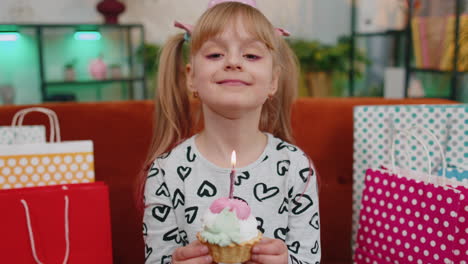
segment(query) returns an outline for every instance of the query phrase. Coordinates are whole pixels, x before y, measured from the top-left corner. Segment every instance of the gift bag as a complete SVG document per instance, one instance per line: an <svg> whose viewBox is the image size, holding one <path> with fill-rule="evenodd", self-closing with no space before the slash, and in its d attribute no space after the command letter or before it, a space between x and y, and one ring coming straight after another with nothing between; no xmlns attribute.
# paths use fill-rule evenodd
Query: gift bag
<svg viewBox="0 0 468 264"><path fill-rule="evenodd" d="M390 164L389 156L389 150L394 131L409 128L416 124L432 131L439 140L446 155L448 164L468 164L468 104L458 105L407 105L385 106L360 106L354 108L353 185L352 248L356 237L366 170L372 167L377 168L382 165ZM402 146L397 139L396 144L399 148L397 152L407 151L412 154L408 157L404 155L397 155L403 164L411 162L411 169L424 167L426 157L422 152L422 148L417 146L416 141L412 141L406 146ZM441 167L441 161L438 155L439 147L427 135L423 135L423 139L428 141L428 151L434 164L432 173L436 174Z"/></svg>
<svg viewBox="0 0 468 264"><path fill-rule="evenodd" d="M41 143L45 142L45 127L41 125L27 126L18 126L17 122L22 115L21 121L24 117L24 113L19 112L14 115L11 126L0 126L0 145L14 144L35 143Z"/></svg>
<svg viewBox="0 0 468 264"><path fill-rule="evenodd" d="M45 126L28 126L16 127L14 128L10 126L0 126L0 145L32 143L45 142Z"/></svg>
<svg viewBox="0 0 468 264"><path fill-rule="evenodd" d="M50 138L50 142L46 143L17 144L5 145L0 148L0 189L4 189L72 183L85 183L94 181L94 169L93 146L92 141L87 140L83 141L61 141L59 123L57 115L52 110L44 108L29 108L19 111L18 125L21 126L25 115L31 112L38 111L47 114L51 120Z"/></svg>
<svg viewBox="0 0 468 264"><path fill-rule="evenodd" d="M467 234L465 217L468 204L465 199L467 192L464 186L454 186L447 182L447 177L437 177L426 173L416 172L395 167L395 159L392 157L392 169L367 169L364 188L354 260L357 264L364 263L460 263L467 259L465 253L467 249L465 241ZM429 158L427 171L431 171L431 163ZM428 147L424 146L424 151L429 155ZM418 136L411 134L421 142L422 141ZM445 160L445 156L440 159Z"/></svg>
<svg viewBox="0 0 468 264"><path fill-rule="evenodd" d="M446 177L450 179L454 179L466 185L468 185L468 165L456 164L448 164L448 166L445 173ZM441 168L438 173L441 177L443 174L442 168Z"/></svg>
<svg viewBox="0 0 468 264"><path fill-rule="evenodd" d="M458 257L455 254L456 247L455 239L464 239L456 233L461 228L457 216L461 209L461 194L451 187L438 186L407 178L403 175L398 175L386 170L375 170L369 169L366 174L366 189L364 190L354 260L357 263L461 263L454 260Z"/></svg>
<svg viewBox="0 0 468 264"><path fill-rule="evenodd" d="M462 207L460 212L458 216L459 221L459 225L457 229L457 236L455 240L455 249L454 251L456 255L455 263L461 263L465 264L468 263L468 168L464 165L459 164L450 166L444 171L442 168L439 172L439 175L443 177L440 179L447 179L449 185L453 186L462 193Z"/></svg>
<svg viewBox="0 0 468 264"><path fill-rule="evenodd" d="M0 229L0 263L66 263L70 264L77 263L112 263L112 252L108 187L101 181L96 183L61 185L0 190L0 209L2 213Z"/></svg>

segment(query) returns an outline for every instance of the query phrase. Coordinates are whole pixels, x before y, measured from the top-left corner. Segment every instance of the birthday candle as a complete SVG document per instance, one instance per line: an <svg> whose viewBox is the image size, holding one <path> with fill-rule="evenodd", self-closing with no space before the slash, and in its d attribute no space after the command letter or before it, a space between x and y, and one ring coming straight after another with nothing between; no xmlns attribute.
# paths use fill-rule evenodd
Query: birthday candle
<svg viewBox="0 0 468 264"><path fill-rule="evenodd" d="M235 173L236 157L236 153L234 149L231 156L231 163L232 169L230 175L230 185L229 198L232 199L233 197L234 181L235 175L236 171Z"/></svg>

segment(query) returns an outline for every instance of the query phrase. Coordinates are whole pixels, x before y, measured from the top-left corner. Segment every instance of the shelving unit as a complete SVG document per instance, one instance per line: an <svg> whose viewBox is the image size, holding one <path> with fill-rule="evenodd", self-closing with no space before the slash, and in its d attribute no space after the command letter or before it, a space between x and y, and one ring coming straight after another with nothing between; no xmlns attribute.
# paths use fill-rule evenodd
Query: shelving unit
<svg viewBox="0 0 468 264"><path fill-rule="evenodd" d="M79 101L93 101L126 99L146 99L147 93L145 72L143 63L137 56L138 49L143 46L145 37L143 25L139 24L17 24L13 25L0 25L0 29L5 28L15 28L20 35L24 33L35 48L35 51L31 51L30 66L37 67L38 81L34 84L39 86L41 102L52 101L66 97L73 100L74 96ZM102 56L102 61L107 65L107 75L101 79L94 79L89 72L89 65L90 61ZM76 78L72 80L67 80L64 73L66 64L75 61L75 70ZM78 32L95 32L99 37L98 39L88 40L75 39L74 34ZM113 64L119 64L121 72L121 76L111 76L109 67ZM112 96L102 97L103 90ZM85 94L82 99L80 93ZM90 90L95 91L90 94Z"/></svg>
<svg viewBox="0 0 468 264"><path fill-rule="evenodd" d="M459 43L460 37L460 18L462 11L462 0L449 0L451 1L455 1L455 8L454 13L455 17L454 44L455 47L451 71L436 69L426 68L422 68L413 66L412 60L414 51L412 43L413 37L412 39L413 34L411 25L408 23L405 31L408 41L406 50L405 67L406 71L405 84L405 96L408 97L408 92L411 75L415 73L446 74L450 74L450 90L449 95L445 98L453 100L457 100L457 94L459 87L463 88L460 84L461 75L468 73L468 72L464 71L458 71L457 68L459 56L460 47ZM409 17L408 21L412 21L414 14L413 5L414 7L414 0L408 0L409 4L408 17Z"/></svg>
<svg viewBox="0 0 468 264"><path fill-rule="evenodd" d="M351 48L350 57L351 69L349 73L349 93L351 97L356 95L355 87L356 85L356 70L354 66L355 54L357 48L356 41L363 38L367 39L371 38L382 37L393 40L396 43L398 43L403 40L404 44L402 48L397 44L394 53L395 58L393 65L385 65L388 66L396 66L401 67L405 70L404 89L404 96L408 98L408 93L411 76L415 74L450 75L450 87L445 96L441 95L434 96L430 95L425 97L432 97L445 98L455 100L461 100L460 95L462 91L464 82L462 81L468 72L458 71L456 67L458 63L460 49L459 44L460 34L460 18L462 11L462 0L448 0L455 1L455 33L454 40L455 50L453 58L452 70L446 71L438 69L433 69L416 67L414 63L414 57L412 31L411 22L414 14L413 5L414 0L408 0L409 5L408 16L408 22L404 30L393 30L381 32L365 33L360 33L356 31L356 19L357 15L356 4L356 0L352 0L351 7ZM403 62L397 58L399 55L403 55Z"/></svg>

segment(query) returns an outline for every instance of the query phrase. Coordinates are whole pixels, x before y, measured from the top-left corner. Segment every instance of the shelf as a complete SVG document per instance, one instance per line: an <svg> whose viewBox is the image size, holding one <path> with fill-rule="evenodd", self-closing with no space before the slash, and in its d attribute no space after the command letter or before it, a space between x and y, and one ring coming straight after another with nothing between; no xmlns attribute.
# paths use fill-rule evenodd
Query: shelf
<svg viewBox="0 0 468 264"><path fill-rule="evenodd" d="M82 85L99 84L103 84L117 82L125 82L140 81L144 81L144 79L142 78L123 78L121 79L115 79L95 80L91 80L71 81L53 81L45 82L46 85Z"/></svg>
<svg viewBox="0 0 468 264"><path fill-rule="evenodd" d="M359 33L355 33L355 36L358 37L368 37L383 36L387 36L404 34L406 32L403 30L391 30L387 31L379 32Z"/></svg>
<svg viewBox="0 0 468 264"><path fill-rule="evenodd" d="M16 23L14 24L1 24L2 27L11 26L17 28L30 28L28 27L35 28L68 28L73 27L77 28L81 27L110 28L124 28L143 27L143 25L139 24L102 24L90 23L68 24L40 24Z"/></svg>
<svg viewBox="0 0 468 264"><path fill-rule="evenodd" d="M412 72L420 72L427 73L444 74L451 74L454 72L451 70L443 70L431 69L419 68L411 67L410 70ZM459 74L459 75L468 73L468 71L464 71L458 72L460 71L456 71L455 74Z"/></svg>

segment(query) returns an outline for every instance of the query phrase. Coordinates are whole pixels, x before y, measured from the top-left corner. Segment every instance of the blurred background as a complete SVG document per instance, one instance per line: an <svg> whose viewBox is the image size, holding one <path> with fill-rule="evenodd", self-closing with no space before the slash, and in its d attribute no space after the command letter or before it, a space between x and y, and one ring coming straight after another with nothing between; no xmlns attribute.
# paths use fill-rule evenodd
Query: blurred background
<svg viewBox="0 0 468 264"><path fill-rule="evenodd" d="M351 96L400 98L407 97L428 97L447 98L468 103L467 75L468 67L468 0L291 0L285 1L257 0L258 8L277 26L287 29L292 34L287 39L299 58L302 69L299 96L326 97L347 97ZM143 100L153 98L157 90L154 80L158 69L157 59L160 48L168 36L182 31L172 26L175 20L193 24L206 8L208 0L83 0L79 1L65 0L1 0L0 5L0 104L32 104L50 101L80 101Z"/></svg>

